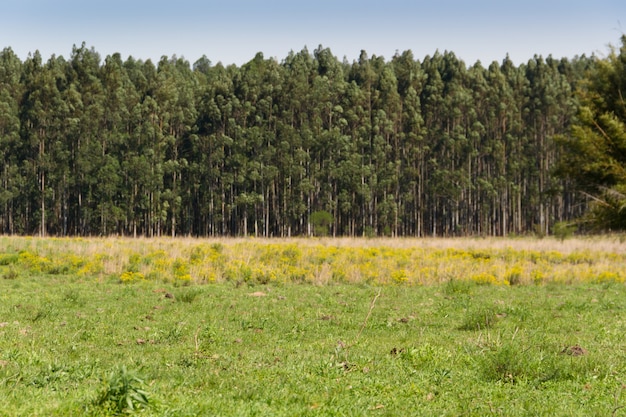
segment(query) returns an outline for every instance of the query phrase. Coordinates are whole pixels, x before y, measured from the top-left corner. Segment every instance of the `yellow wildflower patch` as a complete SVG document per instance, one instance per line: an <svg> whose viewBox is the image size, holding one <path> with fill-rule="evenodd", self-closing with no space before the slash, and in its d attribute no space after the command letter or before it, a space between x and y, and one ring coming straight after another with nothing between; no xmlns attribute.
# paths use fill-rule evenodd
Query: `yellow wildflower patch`
<svg viewBox="0 0 626 417"><path fill-rule="evenodd" d="M597 244L581 241L568 243L526 240L430 240L426 239L402 240L295 239L283 240L237 239L212 241L185 239L41 239L4 237L4 247L12 249L0 254L0 266L9 265L16 270L34 274L75 274L79 276L122 276L125 282L142 279L201 283L227 281L256 283L301 282L324 284L335 282L352 282L403 285L427 285L458 280L483 285L514 285L587 282L604 283L608 282L623 283L626 279L626 252L621 245Z"/></svg>

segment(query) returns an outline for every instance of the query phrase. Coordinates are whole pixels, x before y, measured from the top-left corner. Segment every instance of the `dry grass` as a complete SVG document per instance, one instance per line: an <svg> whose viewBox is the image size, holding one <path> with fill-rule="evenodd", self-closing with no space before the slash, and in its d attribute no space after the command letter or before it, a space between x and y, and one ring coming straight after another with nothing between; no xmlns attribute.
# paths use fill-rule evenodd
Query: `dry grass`
<svg viewBox="0 0 626 417"><path fill-rule="evenodd" d="M422 285L455 280L467 280L488 284L526 284L550 281L566 282L593 281L622 281L626 279L626 248L621 235L574 238L563 241L552 238L436 238L414 239L295 238L289 239L227 238L204 239L186 238L60 238L0 237L4 253L29 253L35 261L30 273L45 272L36 260L44 258L49 263L60 262L80 264L84 275L119 276L126 271L136 273L135 278L162 279L178 279L194 282L211 282L228 280L261 282L284 281L304 281L323 285L334 282L404 283Z"/></svg>
<svg viewBox="0 0 626 417"><path fill-rule="evenodd" d="M598 251L603 252L626 253L625 237L621 235L610 235L606 236L594 236L573 238L562 241L551 237L541 239L532 237L506 238L491 237L487 238L476 237L444 238L385 238L363 239L348 238L294 239L300 244L320 244L328 246L349 247L376 247L442 249L475 250L490 250L511 249L519 251L530 250L543 252L550 251L556 251L566 255L578 251Z"/></svg>
<svg viewBox="0 0 626 417"><path fill-rule="evenodd" d="M201 244L219 244L230 246L241 243L272 244L295 244L299 246L356 247L368 248L373 247L385 247L397 249L419 248L433 249L483 250L503 249L544 251L555 251L566 254L578 251L597 251L601 252L626 253L626 237L622 235L608 235L571 238L564 241L549 237L541 239L530 237L512 238L482 237L440 238L272 238L193 238L187 237L173 238L169 237L147 238L106 237L102 238L49 238L27 237L0 237L4 247L19 250L37 249L42 252L56 252L60 249L80 255L91 256L106 251L111 257L118 253L132 251L140 254L163 250L171 256L182 256L191 247Z"/></svg>

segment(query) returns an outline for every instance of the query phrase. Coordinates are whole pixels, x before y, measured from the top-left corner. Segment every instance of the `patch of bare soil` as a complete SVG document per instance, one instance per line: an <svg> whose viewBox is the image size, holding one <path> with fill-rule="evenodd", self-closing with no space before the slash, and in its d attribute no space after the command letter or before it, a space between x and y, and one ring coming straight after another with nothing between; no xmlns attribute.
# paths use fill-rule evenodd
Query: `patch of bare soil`
<svg viewBox="0 0 626 417"><path fill-rule="evenodd" d="M578 345L575 345L564 348L560 353L562 354L566 354L572 356L582 356L588 354L587 350L582 347Z"/></svg>

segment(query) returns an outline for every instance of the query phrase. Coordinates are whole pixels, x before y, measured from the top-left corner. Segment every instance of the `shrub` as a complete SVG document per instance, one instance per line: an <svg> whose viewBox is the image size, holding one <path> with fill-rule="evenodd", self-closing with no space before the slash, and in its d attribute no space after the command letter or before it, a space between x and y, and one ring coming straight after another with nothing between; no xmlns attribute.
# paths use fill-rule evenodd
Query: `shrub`
<svg viewBox="0 0 626 417"><path fill-rule="evenodd" d="M475 274L470 277L471 281L472 281L479 285L494 285L498 284L498 280L497 280L496 276L490 273L483 272L481 273Z"/></svg>
<svg viewBox="0 0 626 417"><path fill-rule="evenodd" d="M625 280L624 276L623 276L618 272L603 271L594 278L596 279L592 279L592 282L601 283L623 283Z"/></svg>
<svg viewBox="0 0 626 417"><path fill-rule="evenodd" d="M329 232L329 227L333 222L333 218L332 214L324 210L316 211L311 214L310 219L311 224L313 225L314 233L317 236L327 236Z"/></svg>
<svg viewBox="0 0 626 417"><path fill-rule="evenodd" d="M522 277L523 271L522 267L521 267L517 265L507 271L505 277L505 281L509 283L511 285L518 285L522 283Z"/></svg>
<svg viewBox="0 0 626 417"><path fill-rule="evenodd" d="M569 224L565 222L557 222L553 227L553 233L555 237L561 241L563 241L567 238L569 238L575 233L577 229L576 225Z"/></svg>
<svg viewBox="0 0 626 417"><path fill-rule="evenodd" d="M128 283L145 279L144 275L143 274L139 272L125 271L120 276L120 281L123 283Z"/></svg>
<svg viewBox="0 0 626 417"><path fill-rule="evenodd" d="M184 260L180 258L176 258L172 265L172 269L174 276L177 281L191 281L191 276L189 271L189 267L188 263Z"/></svg>

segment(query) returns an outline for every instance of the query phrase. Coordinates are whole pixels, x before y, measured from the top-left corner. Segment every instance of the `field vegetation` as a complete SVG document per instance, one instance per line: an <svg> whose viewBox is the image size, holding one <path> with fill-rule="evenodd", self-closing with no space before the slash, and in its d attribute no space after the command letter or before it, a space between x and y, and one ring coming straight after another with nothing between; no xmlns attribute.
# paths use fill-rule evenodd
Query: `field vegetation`
<svg viewBox="0 0 626 417"><path fill-rule="evenodd" d="M249 239L52 239L0 237L0 415L44 416L137 414L167 416L217 415L310 416L483 415L617 416L626 414L626 353L623 347L626 299L626 250L619 236L601 238L551 239L329 239L271 240Z"/></svg>
<svg viewBox="0 0 626 417"><path fill-rule="evenodd" d="M324 284L336 283L429 285L451 281L472 281L477 283L503 285L532 284L547 282L577 283L614 281L622 283L626 280L626 256L622 237L617 235L611 238L545 239L458 238L454 239L254 239L135 239L105 238L101 239L4 237L0 239L4 252L0 254L0 263L6 276L39 275L54 275L117 280L123 282L142 281L165 282L181 285L226 282L241 284L302 283Z"/></svg>

